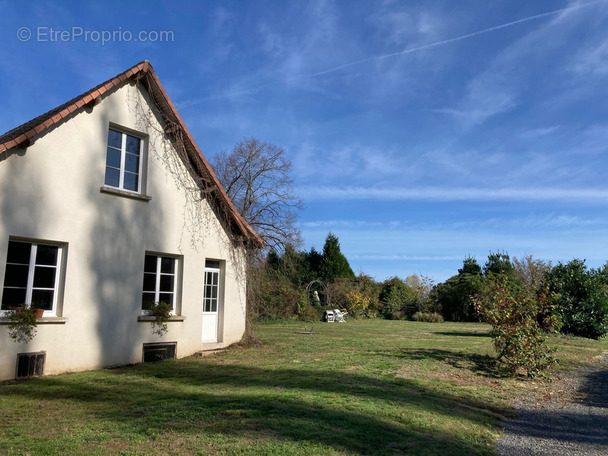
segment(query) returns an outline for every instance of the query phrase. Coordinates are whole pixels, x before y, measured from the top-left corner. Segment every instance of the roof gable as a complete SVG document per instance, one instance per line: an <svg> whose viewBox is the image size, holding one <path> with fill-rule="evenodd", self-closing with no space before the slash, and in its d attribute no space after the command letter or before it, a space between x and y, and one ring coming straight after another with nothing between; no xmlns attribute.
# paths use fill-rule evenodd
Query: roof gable
<svg viewBox="0 0 608 456"><path fill-rule="evenodd" d="M154 105L162 115L166 134L184 146L190 162L185 164L203 191L217 203L215 207L225 214L233 232L242 235L243 239L262 246L263 241L257 233L246 221L236 209L178 113L159 80L151 64L147 61L143 61L124 72L55 108L7 132L0 136L0 154L17 147L28 147L44 132L81 112L86 108L93 108L110 90L134 79L148 94Z"/></svg>

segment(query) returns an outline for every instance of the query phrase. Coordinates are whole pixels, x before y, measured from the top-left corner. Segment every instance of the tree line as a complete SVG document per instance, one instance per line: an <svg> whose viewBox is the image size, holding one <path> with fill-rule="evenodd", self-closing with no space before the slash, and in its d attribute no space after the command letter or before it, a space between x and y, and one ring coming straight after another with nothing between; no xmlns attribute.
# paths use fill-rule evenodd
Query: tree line
<svg viewBox="0 0 608 456"><path fill-rule="evenodd" d="M329 232L321 252L314 250L297 250L301 237L296 222L302 203L293 190L290 163L283 148L252 138L247 138L237 144L230 153L220 152L213 162L214 169L235 206L266 242L266 249L253 251L249 258L247 282L249 320L290 319L314 320L327 308L341 308L354 317L440 321L493 321L499 326L504 313L514 319L511 324L520 327L542 327L552 321L552 328L560 327L562 332L595 339L608 334L608 263L599 269L588 269L585 262L577 259L555 265L529 256L511 259L506 252L491 252L482 266L475 258L467 257L455 275L437 285L429 278L415 274L402 278L396 276L380 282L363 273L355 275L340 247L338 237Z"/></svg>
<svg viewBox="0 0 608 456"><path fill-rule="evenodd" d="M608 334L608 263L599 269L589 269L584 261L576 259L555 265L531 256L512 258L505 252L490 253L482 267L473 257L466 257L457 273L443 282L436 284L429 278L415 274L402 278L396 276L380 282L363 273L355 275L341 250L338 237L329 232L322 252L297 250L289 244L281 254L272 249L259 267L263 269L263 284L258 297L257 319L316 318L318 313L314 309L340 308L357 317L396 319L420 319L477 322L484 319L475 304L487 297L489 290L499 281L507 286L510 296L537 296L544 292L552 296L552 312L560 318L564 333L596 339Z"/></svg>

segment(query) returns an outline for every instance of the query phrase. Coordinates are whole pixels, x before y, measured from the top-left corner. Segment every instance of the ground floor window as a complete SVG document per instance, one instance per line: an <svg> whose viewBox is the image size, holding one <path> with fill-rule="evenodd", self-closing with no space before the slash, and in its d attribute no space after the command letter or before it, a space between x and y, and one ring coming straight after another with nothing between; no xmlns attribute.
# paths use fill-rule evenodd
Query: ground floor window
<svg viewBox="0 0 608 456"><path fill-rule="evenodd" d="M8 310L21 306L40 308L49 314L55 314L56 310L62 252L62 246L35 242L31 242L19 240L9 240L1 304L0 310Z"/></svg>
<svg viewBox="0 0 608 456"><path fill-rule="evenodd" d="M174 257L152 254L145 254L142 300L142 313L145 313L153 307L155 303L159 303L163 302L170 305L174 314L176 309L177 282L178 266L178 259Z"/></svg>

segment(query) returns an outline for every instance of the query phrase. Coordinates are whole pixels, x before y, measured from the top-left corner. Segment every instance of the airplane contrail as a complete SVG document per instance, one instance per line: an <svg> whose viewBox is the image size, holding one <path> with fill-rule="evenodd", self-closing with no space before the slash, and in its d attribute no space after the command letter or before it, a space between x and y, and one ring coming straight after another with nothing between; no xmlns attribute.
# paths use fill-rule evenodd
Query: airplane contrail
<svg viewBox="0 0 608 456"><path fill-rule="evenodd" d="M512 21L502 24L456 37L443 40L395 52L366 58L339 65L328 69L308 74L304 74L287 79L290 81L294 81L306 78L311 78L327 74L357 65L374 61L407 54L448 44L513 26L523 23L558 14L566 11L584 8L594 4L605 2L607 0L596 0L582 4L574 5ZM248 89L239 90L235 92L213 95L183 103L186 107L208 100L214 100L255 93L264 88L276 85L274 84L264 84Z"/></svg>
<svg viewBox="0 0 608 456"><path fill-rule="evenodd" d="M583 8L596 3L604 2L606 0L596 0L585 4L575 5L531 16L492 27L456 37L439 41L400 51L382 55L367 58L347 63L325 70L305 75L299 76L293 79L298 79L308 77L314 77L326 74L357 65L378 60L407 54L451 43L467 39L473 37L516 25L522 23L531 21L570 10Z"/></svg>

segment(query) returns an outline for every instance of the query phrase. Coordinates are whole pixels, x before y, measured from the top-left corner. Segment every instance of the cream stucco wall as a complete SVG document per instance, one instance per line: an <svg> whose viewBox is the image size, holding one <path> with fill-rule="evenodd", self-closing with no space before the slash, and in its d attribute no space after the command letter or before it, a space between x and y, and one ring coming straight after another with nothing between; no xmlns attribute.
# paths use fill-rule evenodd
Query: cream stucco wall
<svg viewBox="0 0 608 456"><path fill-rule="evenodd" d="M234 247L205 200L200 200L200 195L148 105L146 96L136 85L127 83L104 97L100 104L73 117L39 138L26 150L13 150L0 155L0 285L4 283L6 255L9 238L17 237L39 241L61 242L64 246L64 272L57 314L65 319L63 323L39 324L36 337L27 344L13 342L9 337L6 325L0 324L0 379L14 379L17 353L46 350L45 374L91 369L105 366L141 362L143 342L177 342L177 356L183 357L205 348L222 347L241 339L245 326L245 285L244 250ZM181 261L181 297L177 312L186 319L168 323L169 332L161 337L152 333L152 323L139 321L145 251L178 255ZM100 192L104 182L107 133L110 124L135 131L144 136L147 160L144 165L146 201ZM222 260L224 284L218 344L201 344L204 269L206 259Z"/></svg>

